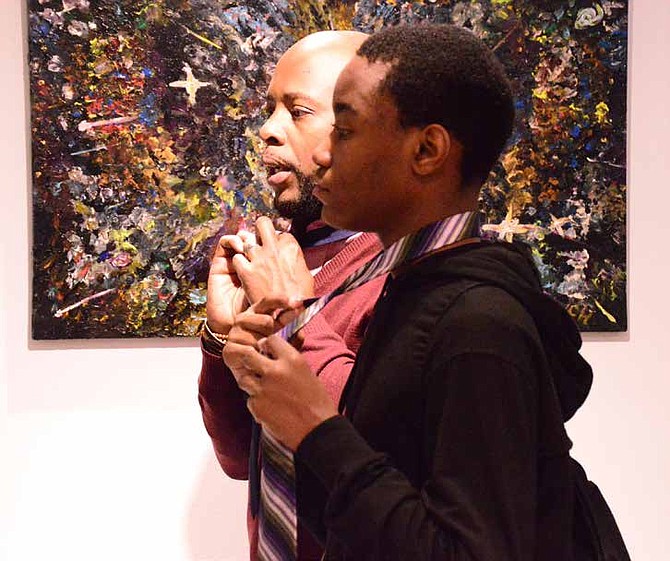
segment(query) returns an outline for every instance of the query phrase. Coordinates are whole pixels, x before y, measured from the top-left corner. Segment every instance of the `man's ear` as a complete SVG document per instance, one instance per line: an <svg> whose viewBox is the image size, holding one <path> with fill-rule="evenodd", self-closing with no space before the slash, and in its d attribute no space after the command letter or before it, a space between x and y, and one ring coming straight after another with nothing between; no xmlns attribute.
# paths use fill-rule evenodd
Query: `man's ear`
<svg viewBox="0 0 670 561"><path fill-rule="evenodd" d="M416 138L415 150L412 168L415 173L422 176L429 175L443 166L451 151L452 147L452 141L449 133L443 126L436 124L431 124L418 131Z"/></svg>

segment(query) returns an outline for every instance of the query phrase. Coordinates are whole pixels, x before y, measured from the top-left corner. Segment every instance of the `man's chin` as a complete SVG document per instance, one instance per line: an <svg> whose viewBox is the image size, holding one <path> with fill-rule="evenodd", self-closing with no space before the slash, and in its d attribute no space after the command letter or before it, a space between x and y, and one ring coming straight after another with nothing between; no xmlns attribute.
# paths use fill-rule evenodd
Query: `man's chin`
<svg viewBox="0 0 670 561"><path fill-rule="evenodd" d="M320 219L327 225L337 229L350 229L346 223L342 216L338 216L336 213L332 212L331 208L322 205L322 209L320 215Z"/></svg>
<svg viewBox="0 0 670 561"><path fill-rule="evenodd" d="M320 219L322 203L312 195L313 185L311 181L300 174L295 174L298 181L296 186L291 185L280 191L275 191L274 204L274 208L282 217L291 219L305 224Z"/></svg>
<svg viewBox="0 0 670 561"><path fill-rule="evenodd" d="M275 209L280 216L293 220L298 220L305 223L308 223L319 219L321 215L321 210L322 204L315 198L311 196L307 197L288 198L284 197L275 197L274 204Z"/></svg>

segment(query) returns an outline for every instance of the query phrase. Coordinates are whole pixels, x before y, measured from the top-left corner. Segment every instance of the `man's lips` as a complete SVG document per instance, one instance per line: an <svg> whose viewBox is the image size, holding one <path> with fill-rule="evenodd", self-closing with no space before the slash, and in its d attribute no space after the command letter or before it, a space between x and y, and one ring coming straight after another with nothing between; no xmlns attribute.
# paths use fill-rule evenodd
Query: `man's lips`
<svg viewBox="0 0 670 561"><path fill-rule="evenodd" d="M323 203L324 201L322 197L328 190L319 182L318 182L314 184L312 191L312 195L318 199Z"/></svg>
<svg viewBox="0 0 670 561"><path fill-rule="evenodd" d="M273 187L279 186L288 180L291 175L295 173L295 169L294 166L282 158L269 152L265 152L262 159L265 168L268 182Z"/></svg>

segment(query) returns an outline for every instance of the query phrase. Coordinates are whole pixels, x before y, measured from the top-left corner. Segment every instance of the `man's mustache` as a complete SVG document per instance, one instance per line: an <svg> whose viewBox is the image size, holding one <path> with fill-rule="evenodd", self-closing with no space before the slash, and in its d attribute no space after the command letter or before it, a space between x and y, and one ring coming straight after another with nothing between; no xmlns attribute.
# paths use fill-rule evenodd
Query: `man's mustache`
<svg viewBox="0 0 670 561"><path fill-rule="evenodd" d="M292 163L280 157L270 154L264 153L262 157L262 161L264 166L268 171L273 170L279 170L298 171L296 166Z"/></svg>

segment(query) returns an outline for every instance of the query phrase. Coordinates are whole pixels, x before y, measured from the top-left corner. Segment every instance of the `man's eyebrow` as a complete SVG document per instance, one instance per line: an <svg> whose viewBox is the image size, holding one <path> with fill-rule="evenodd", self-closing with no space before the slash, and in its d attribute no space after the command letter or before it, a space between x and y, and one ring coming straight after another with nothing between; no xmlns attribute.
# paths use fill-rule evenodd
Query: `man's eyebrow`
<svg viewBox="0 0 670 561"><path fill-rule="evenodd" d="M335 116L336 115L349 114L353 115L357 114L356 110L349 104L344 102L334 102L333 108Z"/></svg>
<svg viewBox="0 0 670 561"><path fill-rule="evenodd" d="M292 103L298 99L305 102L316 105L318 104L317 101L310 96L303 92L298 91L294 92L286 92L283 96L284 101Z"/></svg>
<svg viewBox="0 0 670 561"><path fill-rule="evenodd" d="M316 100L304 93L299 91L297 92L286 92L279 98L278 97L270 94L266 95L265 100L265 104L275 104L280 99L283 103L294 103L298 99L313 104L318 104Z"/></svg>

